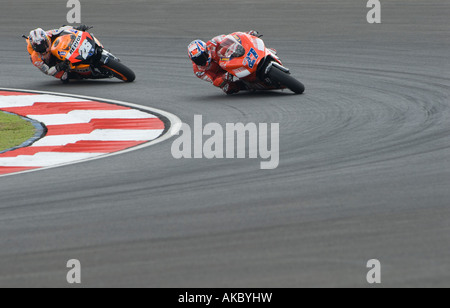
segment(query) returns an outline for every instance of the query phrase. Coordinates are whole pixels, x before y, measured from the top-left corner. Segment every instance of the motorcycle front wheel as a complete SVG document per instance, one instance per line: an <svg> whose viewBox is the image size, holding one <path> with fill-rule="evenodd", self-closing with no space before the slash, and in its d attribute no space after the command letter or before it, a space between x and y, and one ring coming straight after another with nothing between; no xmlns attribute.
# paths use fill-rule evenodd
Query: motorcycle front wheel
<svg viewBox="0 0 450 308"><path fill-rule="evenodd" d="M130 83L134 81L135 81L136 77L135 73L130 69L124 65L120 62L114 59L110 59L107 64L106 64L101 67L111 72L114 76L115 77L125 82L129 82Z"/></svg>
<svg viewBox="0 0 450 308"><path fill-rule="evenodd" d="M289 74L283 71L275 66L273 66L267 74L270 79L281 85L286 87L292 91L297 94L303 94L305 90L305 86L299 81L297 80Z"/></svg>

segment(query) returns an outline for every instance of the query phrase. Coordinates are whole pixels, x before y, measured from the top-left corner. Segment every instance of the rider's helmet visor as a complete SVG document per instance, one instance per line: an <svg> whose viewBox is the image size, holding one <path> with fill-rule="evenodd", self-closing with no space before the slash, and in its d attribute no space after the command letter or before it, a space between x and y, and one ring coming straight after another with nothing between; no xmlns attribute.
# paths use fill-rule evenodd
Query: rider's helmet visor
<svg viewBox="0 0 450 308"><path fill-rule="evenodd" d="M45 53L48 49L49 46L48 45L47 41L43 41L37 44L32 44L33 49L37 52L40 53Z"/></svg>
<svg viewBox="0 0 450 308"><path fill-rule="evenodd" d="M196 65L201 66L206 66L209 58L207 53L202 53L202 54L196 57L192 58L192 60Z"/></svg>

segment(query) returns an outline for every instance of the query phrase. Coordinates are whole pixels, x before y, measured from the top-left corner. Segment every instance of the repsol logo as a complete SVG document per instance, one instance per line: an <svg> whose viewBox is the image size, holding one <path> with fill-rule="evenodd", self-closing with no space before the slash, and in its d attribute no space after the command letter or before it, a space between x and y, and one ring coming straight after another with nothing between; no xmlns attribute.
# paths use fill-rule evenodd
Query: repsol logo
<svg viewBox="0 0 450 308"><path fill-rule="evenodd" d="M78 46L82 38L82 37L81 33L80 33L72 45L72 47L70 51L70 54L73 54Z"/></svg>

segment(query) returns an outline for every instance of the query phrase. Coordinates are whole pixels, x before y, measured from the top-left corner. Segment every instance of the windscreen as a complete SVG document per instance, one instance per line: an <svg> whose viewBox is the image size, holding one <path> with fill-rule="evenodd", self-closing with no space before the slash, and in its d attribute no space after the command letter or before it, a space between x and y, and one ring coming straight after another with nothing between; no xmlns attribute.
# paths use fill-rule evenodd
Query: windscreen
<svg viewBox="0 0 450 308"><path fill-rule="evenodd" d="M224 58L235 58L244 56L245 52L245 48L232 36L228 36L219 44L217 53L219 57Z"/></svg>

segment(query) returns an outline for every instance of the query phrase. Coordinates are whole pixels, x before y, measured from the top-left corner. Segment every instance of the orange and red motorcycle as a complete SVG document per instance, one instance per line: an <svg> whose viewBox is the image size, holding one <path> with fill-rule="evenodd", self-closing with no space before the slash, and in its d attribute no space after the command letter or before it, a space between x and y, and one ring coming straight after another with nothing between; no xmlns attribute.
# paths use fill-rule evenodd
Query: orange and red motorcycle
<svg viewBox="0 0 450 308"><path fill-rule="evenodd" d="M305 90L305 86L291 75L290 70L284 66L275 51L266 47L264 41L260 38L241 32L236 32L225 37L220 43L218 47L217 53L220 58L219 66L245 83L248 88L252 90L266 90L289 89L297 94L303 94Z"/></svg>
<svg viewBox="0 0 450 308"><path fill-rule="evenodd" d="M67 29L53 42L51 49L52 55L57 59L57 63L64 62L67 68L66 71L69 75L69 79L103 79L115 77L126 82L133 82L136 77L134 72L122 63L119 58L108 52L94 35L86 31L81 31L73 29ZM28 39L26 36L23 37Z"/></svg>

